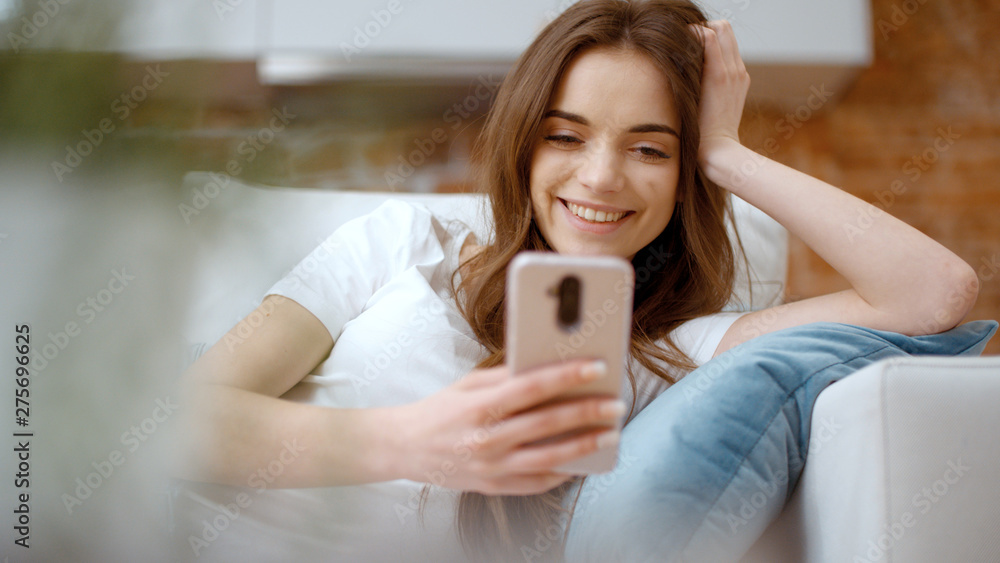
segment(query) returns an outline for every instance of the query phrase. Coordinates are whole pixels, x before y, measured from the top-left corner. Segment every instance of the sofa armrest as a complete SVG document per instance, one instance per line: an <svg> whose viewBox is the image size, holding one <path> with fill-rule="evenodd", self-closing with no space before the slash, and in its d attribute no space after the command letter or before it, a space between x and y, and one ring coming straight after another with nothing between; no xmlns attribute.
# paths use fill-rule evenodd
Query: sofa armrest
<svg viewBox="0 0 1000 563"><path fill-rule="evenodd" d="M744 559L745 563L788 561L817 562L865 562L1000 561L1000 392L1000 356L975 358L911 357L888 359L865 368L825 389L818 397L813 414L810 445L802 477L786 508Z"/></svg>

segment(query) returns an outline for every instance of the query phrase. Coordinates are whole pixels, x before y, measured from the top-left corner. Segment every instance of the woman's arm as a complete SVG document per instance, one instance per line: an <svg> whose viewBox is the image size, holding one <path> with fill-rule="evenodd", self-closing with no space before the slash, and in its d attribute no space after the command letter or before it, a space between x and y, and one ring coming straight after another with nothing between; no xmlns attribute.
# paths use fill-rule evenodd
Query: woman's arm
<svg viewBox="0 0 1000 563"><path fill-rule="evenodd" d="M749 80L728 22L712 22L698 30L705 46L699 162L707 177L771 216L811 248L850 282L852 289L745 315L729 329L716 353L764 333L816 321L842 322L913 335L941 332L958 324L973 306L978 292L978 279L973 269L945 247L889 214L837 188L753 152L739 143L738 128ZM857 217L871 217L870 226L862 231L856 227Z"/></svg>
<svg viewBox="0 0 1000 563"><path fill-rule="evenodd" d="M334 342L319 320L291 300L270 295L257 311L266 320L246 338L223 338L194 363L182 377L182 389L186 414L182 431L184 451L177 474L184 478L246 486L261 469L267 474L269 486L317 486L323 484L354 484L388 477L377 462L384 447L377 429L384 424L385 410L338 410L299 404L277 398L298 382L329 354ZM275 462L281 465L280 475L273 476L268 466Z"/></svg>
<svg viewBox="0 0 1000 563"><path fill-rule="evenodd" d="M181 478L256 487L263 482L270 488L350 485L404 478L460 489L499 494L533 494L553 488L570 477L553 471L554 467L595 451L601 442L617 440L617 434L590 433L544 446L525 446L531 442L584 426L618 419L622 410L615 400L588 398L542 408L534 407L602 373L586 362L560 363L512 378L505 367L473 371L468 377L419 402L390 408L342 409L300 404L278 398L314 369L332 350L333 342L326 328L311 313L290 299L269 295L258 310L265 320L248 338L222 339L192 365L183 377L182 455L175 474Z"/></svg>

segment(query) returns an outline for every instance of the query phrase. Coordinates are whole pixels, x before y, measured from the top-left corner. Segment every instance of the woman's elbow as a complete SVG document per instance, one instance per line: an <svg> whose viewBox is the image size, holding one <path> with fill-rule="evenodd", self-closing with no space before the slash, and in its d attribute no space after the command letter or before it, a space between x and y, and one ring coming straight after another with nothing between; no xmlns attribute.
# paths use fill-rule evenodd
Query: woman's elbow
<svg viewBox="0 0 1000 563"><path fill-rule="evenodd" d="M976 302L980 286L980 281L974 269L966 262L956 257L954 260L948 262L937 275L936 285L938 289L933 293L937 296L927 302L933 306L925 311L925 317L919 324L919 334L934 334L948 330L960 324L972 309Z"/></svg>

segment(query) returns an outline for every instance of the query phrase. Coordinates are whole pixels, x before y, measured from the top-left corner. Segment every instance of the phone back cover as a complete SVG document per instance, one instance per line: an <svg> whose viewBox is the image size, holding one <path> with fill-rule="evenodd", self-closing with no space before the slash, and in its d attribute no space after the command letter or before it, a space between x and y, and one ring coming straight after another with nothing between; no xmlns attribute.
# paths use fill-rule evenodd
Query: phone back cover
<svg viewBox="0 0 1000 563"><path fill-rule="evenodd" d="M630 335L634 273L630 264L622 259L613 257L579 256L528 252L520 254L511 265L508 282L507 359L515 374L527 368L578 358L604 359L609 367L607 376L574 391L570 396L597 394L619 396ZM564 277L571 274L581 279L580 316L576 324L567 328L560 325L557 315L559 299L555 290ZM559 468L573 473L599 473L613 470L616 461L617 448L606 448Z"/></svg>

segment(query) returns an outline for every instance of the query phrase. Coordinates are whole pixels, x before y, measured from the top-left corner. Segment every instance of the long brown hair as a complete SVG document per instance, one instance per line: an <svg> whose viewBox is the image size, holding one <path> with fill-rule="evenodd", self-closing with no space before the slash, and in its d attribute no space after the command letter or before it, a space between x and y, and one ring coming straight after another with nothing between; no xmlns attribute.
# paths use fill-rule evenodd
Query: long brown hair
<svg viewBox="0 0 1000 563"><path fill-rule="evenodd" d="M673 373L693 369L693 362L670 340L670 332L690 319L720 311L732 294L735 275L735 254L724 221L731 213L725 191L708 180L698 168L697 153L700 137L698 121L703 47L688 26L707 20L699 9L687 0L582 0L551 22L525 51L503 81L474 152L478 187L488 194L495 227L492 240L462 266L467 272L458 287L460 309L488 354L478 367L494 367L504 362L505 275L509 261L522 250L550 250L533 219L529 187L530 162L544 113L568 63L586 49L601 46L626 50L647 57L669 80L681 126L678 202L664 231L633 258L636 280L630 353L633 360L663 379L674 382ZM531 548L539 530L548 530L560 515L560 497L566 485L542 495L501 497L465 492L460 496L457 527L466 551L490 561L523 558L522 548ZM634 392L636 386L629 362L628 376ZM560 557L561 547L548 556Z"/></svg>

